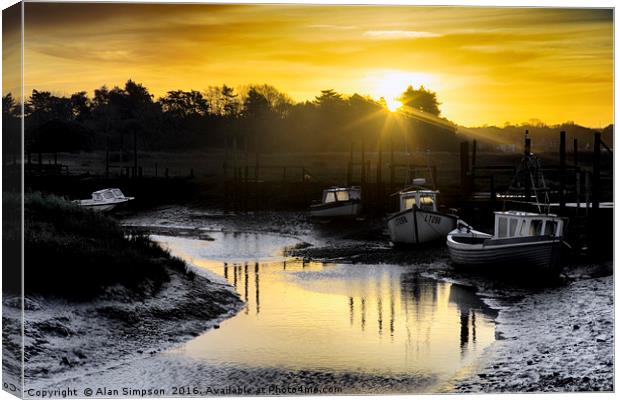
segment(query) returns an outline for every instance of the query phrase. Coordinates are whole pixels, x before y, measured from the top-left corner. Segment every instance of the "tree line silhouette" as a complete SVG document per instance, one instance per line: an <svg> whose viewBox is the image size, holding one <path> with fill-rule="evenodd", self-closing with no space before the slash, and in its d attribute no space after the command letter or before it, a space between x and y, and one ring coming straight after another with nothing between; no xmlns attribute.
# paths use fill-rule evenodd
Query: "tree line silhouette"
<svg viewBox="0 0 620 400"><path fill-rule="evenodd" d="M556 133L565 129L570 136L580 137L580 147L587 150L592 130L572 123L553 126L537 123L466 129L456 136L456 125L441 117L440 104L435 93L423 87L408 87L399 99L404 105L405 112L390 113L384 99L377 100L358 94L346 96L331 89L323 90L311 101L297 102L271 85L250 85L234 89L226 85L211 87L204 91L171 90L157 100L142 84L128 80L123 87L99 87L90 98L85 90L67 96L56 96L50 92L34 90L24 104L24 143L26 151L46 153L109 150L116 156L127 157L136 146L142 151L183 150L222 148L266 152L285 151L289 152L306 151L315 152L348 151L353 143L358 150L362 144L370 151L393 148L398 151L425 150L456 150L459 143L470 135L483 143L489 138L488 150L494 150L496 141L507 143L521 143L524 129L529 129L537 138L534 143L554 151L557 147ZM21 120L21 106L10 93L2 97L4 153L16 157L21 151ZM604 140L613 144L613 124L602 130Z"/></svg>
<svg viewBox="0 0 620 400"><path fill-rule="evenodd" d="M294 102L289 96L270 85L253 85L242 87L236 91L229 86L211 87L205 91L172 90L157 99L141 84L128 80L123 87L108 89L105 85L95 90L91 98L84 90L68 96L56 96L50 92L34 90L24 104L25 126L24 144L27 152L69 152L99 150L128 151L137 146L142 150L184 150L206 148L236 148L240 150L268 152L279 151L348 151L353 142L358 146L363 142L367 150L378 149L380 140L385 149L391 144L398 149L453 149L457 144L452 125L440 118L439 104L435 93L424 88L407 88L400 100L410 108L446 122L446 126L428 122L404 113L390 113L383 99L377 101L369 97L356 94L346 96L331 89L321 91L312 101ZM19 124L20 106L9 92L3 99L3 123L6 132L19 131L10 127ZM9 152L19 152L18 140L5 140Z"/></svg>

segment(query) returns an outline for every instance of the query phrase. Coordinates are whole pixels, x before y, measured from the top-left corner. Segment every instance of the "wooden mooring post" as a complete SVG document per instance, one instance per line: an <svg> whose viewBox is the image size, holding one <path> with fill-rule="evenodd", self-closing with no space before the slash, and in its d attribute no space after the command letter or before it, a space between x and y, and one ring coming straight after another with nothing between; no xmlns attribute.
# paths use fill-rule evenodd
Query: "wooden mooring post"
<svg viewBox="0 0 620 400"><path fill-rule="evenodd" d="M460 167L461 187L466 198L470 196L471 190L470 180L469 161L469 142L465 141L460 143Z"/></svg>
<svg viewBox="0 0 620 400"><path fill-rule="evenodd" d="M346 178L347 186L351 185L352 181L352 174L353 156L354 146L353 142L351 142L350 147L350 155L349 160L347 166L347 176Z"/></svg>
<svg viewBox="0 0 620 400"><path fill-rule="evenodd" d="M476 161L477 151L477 143L476 139L473 139L472 144L472 153L471 168L472 174L475 174Z"/></svg>
<svg viewBox="0 0 620 400"><path fill-rule="evenodd" d="M559 208L560 214L564 214L566 203L566 154L566 132L561 130L560 135L560 147L559 151L560 161L560 198L559 200L560 206Z"/></svg>
<svg viewBox="0 0 620 400"><path fill-rule="evenodd" d="M361 148L361 184L364 185L366 181L366 173L365 152L365 143L363 138L362 137Z"/></svg>
<svg viewBox="0 0 620 400"><path fill-rule="evenodd" d="M594 140L592 172L592 210L595 217L599 208L600 196L601 196L600 177L600 168L601 146L601 136L600 132L594 132Z"/></svg>
<svg viewBox="0 0 620 400"><path fill-rule="evenodd" d="M390 141L390 186L389 190L391 193L394 189L395 170L394 159L394 145L393 138L391 138Z"/></svg>

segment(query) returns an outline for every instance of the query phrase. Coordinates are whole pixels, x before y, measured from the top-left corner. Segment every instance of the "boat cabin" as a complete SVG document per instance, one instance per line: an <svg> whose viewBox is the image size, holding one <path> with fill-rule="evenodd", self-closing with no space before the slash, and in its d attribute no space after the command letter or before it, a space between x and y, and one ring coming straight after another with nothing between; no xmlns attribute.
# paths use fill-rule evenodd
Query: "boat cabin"
<svg viewBox="0 0 620 400"><path fill-rule="evenodd" d="M514 211L501 211L495 213L495 223L494 238L506 238L536 236L552 236L561 237L563 233L563 220L553 214L542 214Z"/></svg>
<svg viewBox="0 0 620 400"><path fill-rule="evenodd" d="M437 211L436 198L438 191L428 190L411 190L407 191L400 191L400 211L404 211L412 208L415 206L420 209L428 211Z"/></svg>
<svg viewBox="0 0 620 400"><path fill-rule="evenodd" d="M116 188L110 189L105 189L97 191L92 193L92 200L97 201L109 201L115 199L126 199L125 195L122 193L120 189Z"/></svg>
<svg viewBox="0 0 620 400"><path fill-rule="evenodd" d="M322 203L324 204L336 202L342 202L352 200L361 200L361 188L357 187L352 187L348 188L342 187L333 187L323 191L323 196Z"/></svg>

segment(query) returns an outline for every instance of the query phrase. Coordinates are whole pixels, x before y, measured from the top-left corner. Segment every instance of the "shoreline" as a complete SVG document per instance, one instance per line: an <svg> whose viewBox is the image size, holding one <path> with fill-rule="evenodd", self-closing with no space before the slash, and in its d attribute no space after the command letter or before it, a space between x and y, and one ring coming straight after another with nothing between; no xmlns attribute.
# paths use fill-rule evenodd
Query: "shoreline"
<svg viewBox="0 0 620 400"><path fill-rule="evenodd" d="M29 296L25 301L25 374L24 390L41 388L62 381L99 372L129 361L151 356L171 348L211 329L217 329L222 320L232 317L242 308L243 302L229 285L218 283L197 274L191 279L177 271L170 271L170 279L155 296L138 301L132 298L122 288L112 288L103 296L90 302L74 303L63 300ZM21 311L11 306L11 300L5 297L4 302L6 323L13 325Z"/></svg>
<svg viewBox="0 0 620 400"><path fill-rule="evenodd" d="M347 229L313 225L300 216L279 232L282 221L289 219L286 213L265 213L249 218L239 215L213 216L195 209L167 210L163 209L122 220L124 226L148 230L144 219L152 219L156 234L171 234L209 240L209 231L251 231L297 236L304 245L283 249L286 255L316 261L335 261L349 263L391 263L405 265L419 263L424 269L423 273L436 279L474 286L487 305L499 311L496 319L496 339L473 364L463 370L437 392L474 393L553 391L613 391L613 269L608 265L572 265L562 283L553 286L525 287L457 271L450 266L446 252L441 246L431 246L416 250L390 248L381 236L381 225L376 221L371 221L372 228L368 231L354 226ZM127 346L116 336L109 334L108 346L120 346L107 351L102 359L80 358L70 346L62 348L70 365L62 365L53 371L54 379L46 379L36 375L38 387L93 374L128 361L139 364L145 359L177 345L211 328L217 328L219 321L234 316L243 304L230 286L208 278L208 270L197 274L193 283L186 283L184 298L176 302L186 313L180 317L171 302L165 311L161 309L161 302L174 301L179 294L173 290L178 280L188 278L178 276L163 288L170 296L161 293L149 304L142 308L143 315L138 318L145 327L153 327L160 332L142 341L136 340ZM236 298L230 309L222 311L216 318L187 322L182 326L178 323L201 312L195 298L188 295L194 291L206 294L208 287ZM97 317L123 327L123 317L135 311L117 305L106 311ZM105 339L99 338L89 343L91 350L103 348ZM87 371L71 375L72 367L90 363ZM58 310L49 320L57 319L63 314ZM120 359L112 357L126 350L127 354ZM199 228L178 228L175 224ZM327 240L337 233L337 241ZM61 336L54 343L63 341Z"/></svg>

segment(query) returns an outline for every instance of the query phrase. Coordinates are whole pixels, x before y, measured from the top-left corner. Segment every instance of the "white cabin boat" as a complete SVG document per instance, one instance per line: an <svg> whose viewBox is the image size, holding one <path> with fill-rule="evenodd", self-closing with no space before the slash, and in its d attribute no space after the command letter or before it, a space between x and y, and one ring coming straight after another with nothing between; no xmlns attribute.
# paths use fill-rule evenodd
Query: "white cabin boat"
<svg viewBox="0 0 620 400"><path fill-rule="evenodd" d="M97 212L102 212L109 211L118 206L134 199L133 197L127 197L117 188L110 188L93 192L91 195L91 199L78 200L73 201L80 206L90 209Z"/></svg>
<svg viewBox="0 0 620 400"><path fill-rule="evenodd" d="M420 244L430 242L437 240L444 240L447 234L455 228L458 218L456 215L439 212L437 208L437 196L440 191L412 187L399 192L400 200L400 211L389 215L387 222L391 241L395 244ZM414 184L421 181L416 179Z"/></svg>
<svg viewBox="0 0 620 400"><path fill-rule="evenodd" d="M361 194L361 187L334 187L324 190L322 200L320 204L315 204L310 206L310 216L317 218L357 217L362 211Z"/></svg>
<svg viewBox="0 0 620 400"><path fill-rule="evenodd" d="M553 214L544 214L516 211L500 211L495 213L495 225L493 235L473 230L460 220L458 228L449 233L447 237L447 243L451 259L456 264L469 266L500 265L518 265L522 267L532 266L549 270L553 270L559 267L560 255L563 239L564 223L563 219Z"/></svg>

